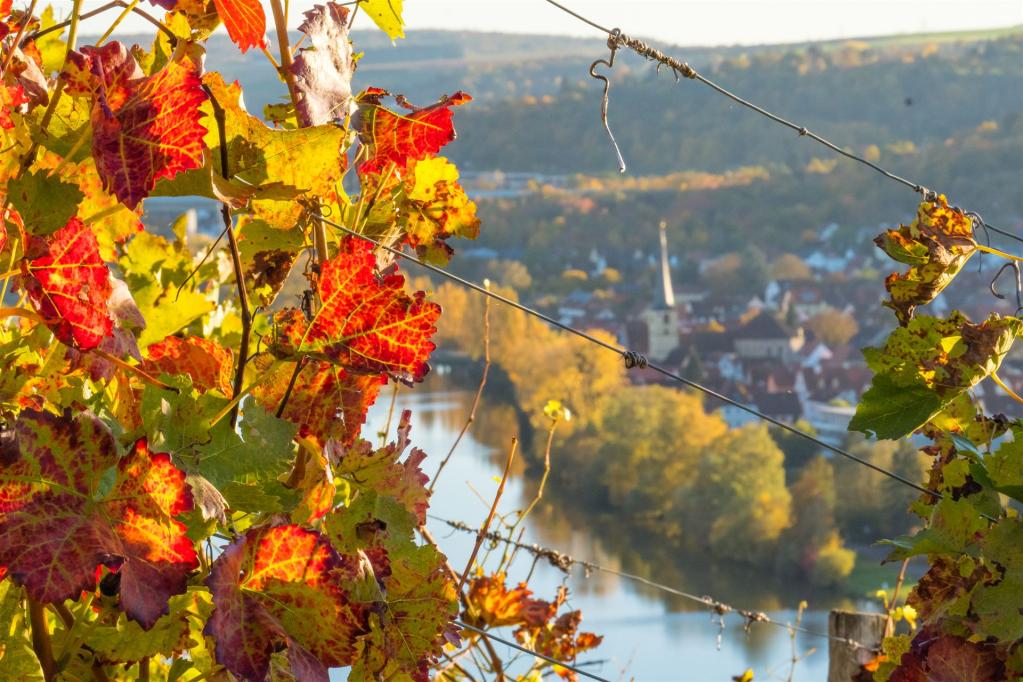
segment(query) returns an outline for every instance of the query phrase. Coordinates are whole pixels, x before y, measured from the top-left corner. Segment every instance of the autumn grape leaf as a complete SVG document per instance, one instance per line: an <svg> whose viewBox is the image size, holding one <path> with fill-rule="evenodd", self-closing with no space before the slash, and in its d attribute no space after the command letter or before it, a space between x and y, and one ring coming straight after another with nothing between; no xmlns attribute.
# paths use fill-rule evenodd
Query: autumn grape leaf
<svg viewBox="0 0 1023 682"><path fill-rule="evenodd" d="M245 216L240 216L237 223L237 239L248 289L253 297L264 306L269 306L276 298L292 270L295 261L304 246L304 239L301 230L284 230L275 228L263 220L258 220Z"/></svg>
<svg viewBox="0 0 1023 682"><path fill-rule="evenodd" d="M258 118L249 114L242 103L242 91L238 82L227 84L219 74L212 72L204 75L203 80L225 112L225 129L227 140L229 170L233 179L257 188L273 183L278 191L291 190L293 198L284 201L275 199L253 199L249 210L253 216L264 220L277 229L294 230L304 210L299 200L335 201L345 169L344 153L347 148L346 132L333 124L290 130L270 129ZM197 195L213 197L209 170L205 169L187 173L157 188L157 193L176 196ZM202 106L205 126L209 131L205 138L215 173L220 174L220 141L211 106L208 102Z"/></svg>
<svg viewBox="0 0 1023 682"><path fill-rule="evenodd" d="M238 677L249 680L266 680L272 653L286 648L292 665L310 666L315 676L302 679L326 679L326 668L351 664L354 656L356 637L364 631L365 614L361 606L350 601L340 578L353 571L331 546L324 535L292 525L251 530L228 546L214 564L206 583L213 595L214 611L204 631L216 640L216 660Z"/></svg>
<svg viewBox="0 0 1023 682"><path fill-rule="evenodd" d="M429 495L425 487L427 479L419 467L425 454L413 448L403 462L399 461L409 444L410 413L406 410L401 416L396 441L376 450L364 440L349 448L338 447L336 442L329 443L325 451L335 475L348 481L352 492L350 506L327 514L323 526L336 547L347 555L365 555L371 563L380 589L376 594L355 590L371 610L371 630L360 642L360 656L350 675L350 680L399 679L422 679L431 663L439 655L445 629L449 628L457 610L454 587L444 566L445 558L431 545L416 546L413 533L425 518Z"/></svg>
<svg viewBox="0 0 1023 682"><path fill-rule="evenodd" d="M911 265L906 273L893 273L886 278L885 285L892 298L884 304L894 310L902 325L912 318L916 307L931 302L952 281L976 250L972 220L959 209L949 207L945 197L941 194L933 201L925 201L920 204L916 218L910 225L903 225L897 230L890 230L875 239L875 243L893 259Z"/></svg>
<svg viewBox="0 0 1023 682"><path fill-rule="evenodd" d="M413 539L417 517L395 498L367 487L362 490L350 507L327 515L324 528L338 549L346 554L365 556L371 563L378 590L352 589L366 601L365 607L370 611L370 632L359 639L357 659L349 676L352 682L367 682L378 679L426 680L427 672L440 654L444 640L443 633L452 627L452 620L457 613L457 601L453 583L444 566L445 558L431 545L418 546Z"/></svg>
<svg viewBox="0 0 1023 682"><path fill-rule="evenodd" d="M294 58L292 73L296 75L295 85L300 96L297 106L297 113L303 126L322 125L347 118L351 102L351 82L355 67L353 51L348 34L348 9L337 3L328 1L325 5L317 5L305 13L305 21L298 27L308 38L309 46L302 48Z"/></svg>
<svg viewBox="0 0 1023 682"><path fill-rule="evenodd" d="M85 642L100 661L112 663L138 661L144 658L161 656L170 658L194 646L201 633L196 632L193 621L205 622L212 610L209 592L199 588L189 588L186 593L172 596L168 604L168 613L160 617L150 630L144 630L135 622L126 618L124 614L108 614L104 608L98 615L97 622L90 625Z"/></svg>
<svg viewBox="0 0 1023 682"><path fill-rule="evenodd" d="M124 247L118 265L147 324L146 328L139 336L138 343L141 348L160 341L176 333L202 317L215 307L209 297L195 290L196 281L215 280L216 263L208 263L199 269L194 278L187 277L193 269L192 258L185 243L171 243L159 236L144 232L130 239Z"/></svg>
<svg viewBox="0 0 1023 682"><path fill-rule="evenodd" d="M461 91L426 108L413 109L408 113L397 114L383 107L380 102L387 93L378 89L371 89L359 95L360 117L359 132L362 143L368 147L368 159L358 167L360 175L380 174L392 166L398 174L404 172L409 162L421 160L436 153L445 145L455 139L452 107L471 101L472 97Z"/></svg>
<svg viewBox="0 0 1023 682"><path fill-rule="evenodd" d="M377 26L393 40L404 37L403 0L365 0L361 3L363 9L371 18Z"/></svg>
<svg viewBox="0 0 1023 682"><path fill-rule="evenodd" d="M966 498L954 500L945 496L934 505L928 527L911 536L905 536L881 542L895 547L887 560L901 560L909 557L927 554L951 554L956 555L968 552L975 546L977 534L986 529L987 521L979 515L975 506Z"/></svg>
<svg viewBox="0 0 1023 682"><path fill-rule="evenodd" d="M24 620L23 597L22 588L11 581L0 579L0 621L8 626L0 630L0 668L12 679L35 682L45 680L38 659L33 652L28 625Z"/></svg>
<svg viewBox="0 0 1023 682"><path fill-rule="evenodd" d="M89 413L59 416L30 410L22 412L15 426L16 450L5 458L0 471L0 562L34 599L44 602L59 602L95 588L98 565L116 569L120 578L120 605L128 616L148 629L168 610L168 598L185 590L188 573L199 565L183 524L173 518L192 508L192 500L182 474L166 454L150 453L144 441L138 441L130 453L118 461L114 439L106 425ZM116 466L113 485L103 483L106 470Z"/></svg>
<svg viewBox="0 0 1023 682"><path fill-rule="evenodd" d="M863 351L868 365L875 374L871 388L863 395L848 429L872 434L877 438L898 439L919 428L964 392L996 370L1017 336L1023 333L1023 321L1017 318L992 316L981 324L974 324L956 310L948 319L921 316L894 330L883 348L868 348Z"/></svg>
<svg viewBox="0 0 1023 682"><path fill-rule="evenodd" d="M603 638L592 633L578 631L583 617L581 611L575 610L563 614L551 623L546 623L538 627L524 626L516 631L516 637L527 646L549 657L565 661L575 661L578 654L595 648L601 643ZM578 675L564 668L555 667L557 674L563 679L575 682Z"/></svg>
<svg viewBox="0 0 1023 682"><path fill-rule="evenodd" d="M87 350L97 347L103 339L111 334L113 323L108 311L107 303L112 291L109 272L99 254L97 239L79 218L73 217L64 227L46 238L32 237L22 267L24 275L23 282L30 301L47 326L62 343L80 350Z"/></svg>
<svg viewBox="0 0 1023 682"><path fill-rule="evenodd" d="M123 43L113 41L101 47L86 47L69 55L69 67L62 75L71 94L92 96L93 155L106 188L132 210L153 190L157 181L203 165L203 140L206 130L201 123L200 105L205 101L197 66L184 57L179 61L172 61L153 76L145 76Z"/></svg>
<svg viewBox="0 0 1023 682"><path fill-rule="evenodd" d="M242 412L238 429L232 427L229 420L223 419L210 432L210 441L196 446L195 451L198 461L197 468L200 473L218 487L234 482L264 482L273 481L288 470L295 461L293 442L297 429L292 423L276 417L259 405L246 404Z"/></svg>
<svg viewBox="0 0 1023 682"><path fill-rule="evenodd" d="M977 618L969 624L975 636L980 639L994 638L1003 642L1017 641L1023 636L1023 614L1019 607L1019 596L1023 591L1023 525L1018 518L1005 518L988 530L981 542L984 556L995 575L974 587L969 613Z"/></svg>
<svg viewBox="0 0 1023 682"><path fill-rule="evenodd" d="M446 241L449 237L475 239L478 235L480 222L476 214L476 205L467 196L459 183L457 168L445 159L438 157L419 161L415 165L407 189L407 221L405 227L406 237L410 245L416 248L419 256L427 261L444 265L449 261L453 251Z"/></svg>
<svg viewBox="0 0 1023 682"><path fill-rule="evenodd" d="M299 309L288 309L276 315L277 336L273 351L281 358L295 358L306 355L338 363L352 370L377 373L386 372L408 381L421 381L430 368L426 362L435 346L430 339L437 329L434 325L440 314L440 306L426 300L424 291L410 295L405 293L403 276L394 272L378 275L372 247L367 241L348 236L340 243L338 254L322 265L318 285L321 305L309 321Z"/></svg>
<svg viewBox="0 0 1023 682"><path fill-rule="evenodd" d="M981 643L971 642L953 635L944 635L932 628L922 628L911 643L909 651L903 654L898 666L888 678L889 682L999 682L1007 679L1005 665L997 648Z"/></svg>
<svg viewBox="0 0 1023 682"><path fill-rule="evenodd" d="M9 130L15 128L15 122L10 114L29 101L21 85L15 84L11 85L7 84L0 84L0 129Z"/></svg>
<svg viewBox="0 0 1023 682"><path fill-rule="evenodd" d="M143 429L152 446L181 458L193 455L196 447L211 440L212 420L221 411L228 400L214 393L208 392L199 393L192 386L190 377L186 375L162 375L161 380L170 386L172 390L148 383L143 390L139 408Z"/></svg>
<svg viewBox="0 0 1023 682"><path fill-rule="evenodd" d="M421 470L420 465L427 455L419 448L412 448L405 460L400 461L409 444L411 411L405 410L402 414L398 425L396 441L377 449L369 442L362 439L348 448L333 440L327 444L325 451L335 475L349 480L354 490L370 491L392 498L413 514L420 525L425 523L429 494L425 486L429 479Z"/></svg>
<svg viewBox="0 0 1023 682"><path fill-rule="evenodd" d="M65 226L77 213L84 195L77 185L65 181L59 177L51 177L46 171L36 170L13 179L7 184L8 199L21 216L27 231L35 236L46 236Z"/></svg>
<svg viewBox="0 0 1023 682"><path fill-rule="evenodd" d="M463 615L466 622L481 628L531 625L540 626L546 623L556 612L558 604L534 598L525 581L509 591L506 585L506 573L499 572L491 575L478 574L469 581L467 596L468 605Z"/></svg>
<svg viewBox="0 0 1023 682"><path fill-rule="evenodd" d="M156 376L162 373L171 374L185 374L191 377L193 386L202 391L216 390L226 397L231 397L234 368L233 352L214 341L195 336L181 337L169 336L162 341L149 346L146 353L146 360L143 366L144 370Z"/></svg>
<svg viewBox="0 0 1023 682"><path fill-rule="evenodd" d="M1023 501L1023 426L1016 425L1012 428L1013 440L1004 441L995 452L984 458L983 463L994 488L999 492L1010 496L1019 501Z"/></svg>
<svg viewBox="0 0 1023 682"><path fill-rule="evenodd" d="M103 180L99 175L93 158L89 157L79 163L69 162L54 153L41 153L36 162L37 168L51 172L62 166L61 177L68 182L75 183L82 194L82 200L78 207L78 215L96 236L101 257L107 261L115 261L118 255L117 249L130 237L143 229L139 214L123 205L103 188Z"/></svg>
<svg viewBox="0 0 1023 682"><path fill-rule="evenodd" d="M214 0L217 12L224 24L232 41L236 44L243 53L252 47L261 47L264 43L264 35L266 31L266 20L264 11L259 0Z"/></svg>
<svg viewBox="0 0 1023 682"><path fill-rule="evenodd" d="M303 366L296 379L282 417L299 426L299 435L314 438L322 444L332 439L349 446L358 436L365 421L368 409L374 403L385 380L380 375L347 373L344 369L326 362L309 360ZM286 362L273 369L273 376L262 382L254 389L253 396L267 410L276 411L282 402L296 366ZM258 371L265 371L271 365L268 357L256 357L253 362Z"/></svg>

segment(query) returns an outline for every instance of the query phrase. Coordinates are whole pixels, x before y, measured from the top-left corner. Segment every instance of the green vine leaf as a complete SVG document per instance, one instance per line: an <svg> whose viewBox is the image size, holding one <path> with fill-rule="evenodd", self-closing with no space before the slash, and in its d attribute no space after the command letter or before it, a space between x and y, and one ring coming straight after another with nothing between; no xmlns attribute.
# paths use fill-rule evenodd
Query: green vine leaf
<svg viewBox="0 0 1023 682"><path fill-rule="evenodd" d="M868 348L863 351L868 365L875 373L871 388L865 393L849 426L849 430L860 431L878 438L898 439L921 427L964 392L997 370L1016 337L1023 331L1023 321L1010 317L1003 318L996 315L979 324L973 324L961 313L955 312L947 319L921 316L894 330L883 348Z"/></svg>

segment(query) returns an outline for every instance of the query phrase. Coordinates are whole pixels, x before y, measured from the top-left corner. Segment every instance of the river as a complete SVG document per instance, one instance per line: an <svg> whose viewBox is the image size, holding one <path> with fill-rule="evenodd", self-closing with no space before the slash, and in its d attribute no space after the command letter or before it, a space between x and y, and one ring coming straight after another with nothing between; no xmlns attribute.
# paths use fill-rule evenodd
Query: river
<svg viewBox="0 0 1023 682"><path fill-rule="evenodd" d="M704 606L616 576L596 572L587 577L577 566L568 577L544 561L534 562L521 552L513 564L509 584L525 579L533 567L529 584L539 598L550 598L563 582L570 588L569 607L584 611L583 628L604 636L603 645L579 659L596 663L586 668L610 680L727 682L752 667L756 680L789 680L793 647L787 628L757 623L746 633L741 617L729 615L718 646L719 624ZM805 586L778 583L766 572L714 564L702 556L693 556L660 543L639 541L630 534L628 526L607 518L585 515L550 487L528 521L525 539L613 569L634 573L697 595L708 595L734 606L764 612L783 623L792 621L800 598L811 602L802 625L817 632L826 632L828 608L863 606L833 595L799 594ZM483 522L498 485L505 453L480 441L508 442L512 412L486 396L474 429L489 436L481 440L468 432L439 480L431 503L430 514L447 519L462 520L476 528ZM402 409L413 410L411 442L429 455L423 467L431 478L465 422L472 396L470 391L450 390L434 378L415 390L401 392L396 402L393 423ZM799 682L827 679L827 639L798 632L795 643L798 661L791 679ZM428 525L456 568L465 566L474 538L431 517ZM536 482L519 468L508 483L498 510L503 514L525 507L535 494ZM385 427L390 399L389 388L371 411L365 434L375 434ZM497 644L504 660L514 658L513 651ZM557 452L552 455L553 467L557 467ZM506 431L491 439L495 429ZM511 629L500 633L511 639Z"/></svg>

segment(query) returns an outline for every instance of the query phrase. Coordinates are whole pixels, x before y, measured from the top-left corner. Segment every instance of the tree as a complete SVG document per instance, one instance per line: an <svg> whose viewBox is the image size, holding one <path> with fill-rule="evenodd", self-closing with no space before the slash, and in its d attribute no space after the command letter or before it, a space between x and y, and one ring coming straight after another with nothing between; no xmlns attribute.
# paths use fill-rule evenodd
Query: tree
<svg viewBox="0 0 1023 682"><path fill-rule="evenodd" d="M789 253L785 253L777 257L771 264L770 274L772 279L783 281L802 280L812 279L812 272L802 259L797 255Z"/></svg>
<svg viewBox="0 0 1023 682"><path fill-rule="evenodd" d="M806 324L823 343L835 348L842 346L849 342L859 331L859 326L854 317L848 313L829 308L819 313L808 320Z"/></svg>
<svg viewBox="0 0 1023 682"><path fill-rule="evenodd" d="M914 490L890 479L883 478L876 472L846 458L834 458L833 463L836 481L840 483L837 488L837 516L842 533L848 537L866 541L880 537L892 537L905 533L913 524L913 518L900 511L918 496ZM878 467L899 472L914 481L925 481L928 461L910 442L883 441L871 442L856 436L848 448L851 453Z"/></svg>
<svg viewBox="0 0 1023 682"><path fill-rule="evenodd" d="M689 517L698 537L703 537L717 556L755 563L766 558L782 533L791 524L791 498L784 481L783 454L774 443L764 425L752 425L729 431L708 448L701 459L690 503Z"/></svg>
<svg viewBox="0 0 1023 682"><path fill-rule="evenodd" d="M812 460L800 471L798 480L789 488L793 501L793 523L785 532L779 544L782 550L777 554L782 565L795 564L815 584L828 585L840 582L851 572L855 561L855 552L843 547L837 528L835 516L836 496L834 472L830 464L825 458L818 456Z"/></svg>

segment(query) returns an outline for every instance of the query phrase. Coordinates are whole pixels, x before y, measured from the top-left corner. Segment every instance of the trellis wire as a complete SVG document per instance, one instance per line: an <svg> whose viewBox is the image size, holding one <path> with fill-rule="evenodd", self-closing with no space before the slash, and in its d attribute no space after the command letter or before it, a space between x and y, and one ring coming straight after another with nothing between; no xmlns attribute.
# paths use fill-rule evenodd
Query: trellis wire
<svg viewBox="0 0 1023 682"><path fill-rule="evenodd" d="M460 627L474 632L478 634L527 654L535 656L553 664L575 673L600 682L611 682L607 679L586 671L571 664L564 662L528 648L509 640L499 637L484 629L471 625L459 620L455 620L454 624Z"/></svg>
<svg viewBox="0 0 1023 682"><path fill-rule="evenodd" d="M798 436L834 453L856 462L933 498L940 499L940 494L906 478L857 456L840 447L828 443L804 431L768 415L753 407L740 402L651 362L643 355L607 342L541 312L489 290L482 286L453 274L441 268L425 262L418 258L329 219L318 213L312 213L313 217L350 235L368 242L398 257L405 259L461 285L505 304L621 356L625 361L627 368L647 368L677 382L681 383L739 409L759 419Z"/></svg>
<svg viewBox="0 0 1023 682"><path fill-rule="evenodd" d="M560 551L535 544L523 543L494 531L488 531L483 537L489 541L503 543L529 553L538 559L544 559L557 569L567 574L573 566L578 566L589 572L601 572L646 585L657 590L695 602L707 607L720 617L728 613L735 613L742 617L747 630L755 623L764 623L803 633L810 636L836 641L854 647L876 652L876 647L868 646L850 638L839 637L772 619L766 614L762 612L738 608L708 596L699 596L649 579L639 575L598 565L590 561L578 559ZM428 514L429 518L447 525L453 529L463 532L476 534L480 531L463 522Z"/></svg>
<svg viewBox="0 0 1023 682"><path fill-rule="evenodd" d="M631 37L616 28L610 29L576 12L555 0L544 0L549 4L600 31L608 35L608 46L627 47L646 59L668 67L677 78L683 77L700 82L722 95L778 124L797 132L800 136L809 138L838 154L870 168L888 179L898 183L922 195L926 201L937 198L937 193L918 183L897 174L841 147L804 126L797 124L737 95L701 74L687 63L669 56L639 40ZM977 214L972 213L975 224L1006 237L1023 243L1023 237L987 223Z"/></svg>

